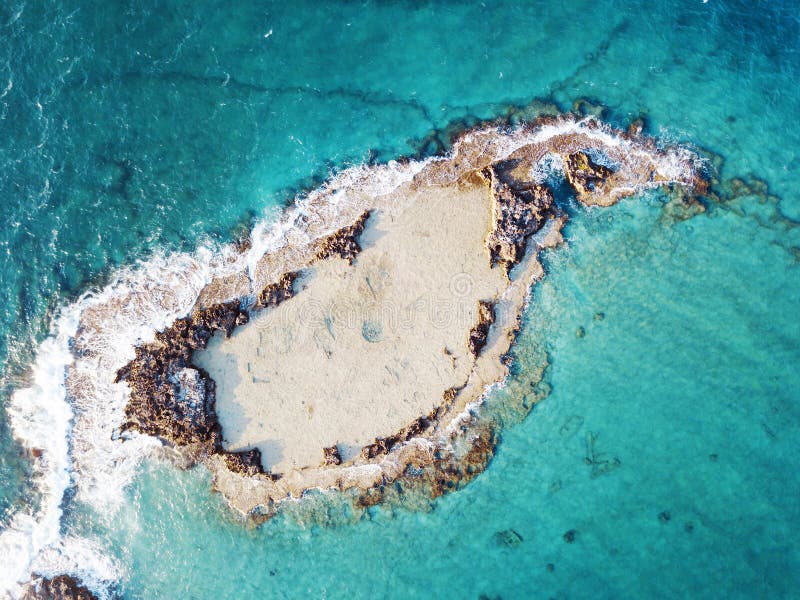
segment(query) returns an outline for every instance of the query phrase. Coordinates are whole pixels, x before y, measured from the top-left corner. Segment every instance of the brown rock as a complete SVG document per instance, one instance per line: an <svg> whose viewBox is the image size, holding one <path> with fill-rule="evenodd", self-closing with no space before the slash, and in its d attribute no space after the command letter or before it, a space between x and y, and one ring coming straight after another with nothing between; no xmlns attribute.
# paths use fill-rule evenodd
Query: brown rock
<svg viewBox="0 0 800 600"><path fill-rule="evenodd" d="M334 446L323 448L324 458L324 465L329 466L335 465L339 465L343 462L337 446L333 445Z"/></svg>
<svg viewBox="0 0 800 600"><path fill-rule="evenodd" d="M549 188L534 182L525 182L514 177L515 161L507 161L489 167L483 171L483 175L489 182L493 198L493 227L486 239L486 243L492 265L503 264L508 271L523 258L529 237L540 229L553 211L553 198Z"/></svg>
<svg viewBox="0 0 800 600"><path fill-rule="evenodd" d="M121 427L121 431L133 430L159 438L173 445L190 447L197 451L211 453L221 453L221 430L214 410L215 398L215 385L207 373L193 364L191 358L194 351L205 347L214 333L221 330L228 337L235 328L248 321L248 314L242 310L237 300L196 310L191 316L177 319L170 327L156 334L156 341L136 347L136 357L117 372L117 381L126 381L132 391L125 412L126 420Z"/></svg>
<svg viewBox="0 0 800 600"><path fill-rule="evenodd" d="M384 438L380 437L376 438L374 443L363 447L361 452L361 456L366 459L371 459L377 456L387 454L397 443L401 441L399 435L395 435Z"/></svg>
<svg viewBox="0 0 800 600"><path fill-rule="evenodd" d="M420 465L409 464L401 478L393 485L387 485L383 482L367 490L357 498L356 504L361 507L369 507L384 501L393 495L399 493L397 483L403 482L399 487L408 490L414 489L423 490L429 497L434 498L461 488L479 474L484 471L493 457L498 438L494 425L488 422L480 422L469 426L474 427L473 434L467 442L466 448L458 452L438 452L432 464Z"/></svg>
<svg viewBox="0 0 800 600"><path fill-rule="evenodd" d="M295 282L299 275L299 272L289 272L282 275L276 283L269 284L262 290L257 299L255 308L275 307L284 301L294 296L295 293L293 287Z"/></svg>
<svg viewBox="0 0 800 600"><path fill-rule="evenodd" d="M358 241L365 227L366 222L370 215L370 211L365 211L353 224L338 230L324 239L319 250L316 255L316 258L322 260L335 256L345 259L351 264L356 256L362 249Z"/></svg>
<svg viewBox="0 0 800 600"><path fill-rule="evenodd" d="M631 122L626 130L626 135L631 138L638 137L642 135L646 125L644 118L641 116Z"/></svg>
<svg viewBox="0 0 800 600"><path fill-rule="evenodd" d="M579 197L590 196L599 188L601 187L607 178L611 176L613 172L608 167L595 163L588 154L581 152L576 152L568 156L564 162L564 171L567 179L570 184L576 191Z"/></svg>
<svg viewBox="0 0 800 600"><path fill-rule="evenodd" d="M51 579L45 578L40 578L27 586L24 590L22 596L23 600L97 600L97 597L87 588L81 585L77 579L68 575L59 575Z"/></svg>
<svg viewBox="0 0 800 600"><path fill-rule="evenodd" d="M489 330L495 319L494 308L494 302L479 301L478 322L472 329L469 334L469 349L472 354L477 357L485 345L488 337Z"/></svg>
<svg viewBox="0 0 800 600"><path fill-rule="evenodd" d="M235 453L231 452L227 452L223 453L224 459L227 467L230 471L250 476L264 472L261 460L261 452L257 447L249 450Z"/></svg>

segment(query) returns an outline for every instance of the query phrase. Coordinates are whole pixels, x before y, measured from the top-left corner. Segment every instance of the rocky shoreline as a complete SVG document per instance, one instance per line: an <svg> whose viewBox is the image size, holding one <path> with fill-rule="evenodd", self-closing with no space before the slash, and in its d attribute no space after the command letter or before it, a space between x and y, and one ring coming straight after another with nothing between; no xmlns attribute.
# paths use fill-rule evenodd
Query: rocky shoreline
<svg viewBox="0 0 800 600"><path fill-rule="evenodd" d="M152 436L179 447L198 458L204 455L219 454L223 456L227 467L233 471L248 475L262 473L260 452L257 448L237 453L225 452L222 447L222 431L215 413L215 385L209 374L192 362L192 352L205 348L210 338L217 331L229 337L235 327L248 323L248 313L240 308L239 302L230 302L196 310L190 317L177 319L172 326L156 334L155 342L137 347L135 358L117 372L116 381L125 381L130 389L130 398L125 413L126 420L120 427L121 432L135 431Z"/></svg>
<svg viewBox="0 0 800 600"><path fill-rule="evenodd" d="M309 244L309 252L293 262L265 255L260 259L249 289L262 280L258 293L238 294L222 285L215 293L225 301L201 304L155 336L155 341L137 346L135 358L118 371L116 381L126 383L131 390L121 431L145 433L179 449L194 461L204 461L215 475L215 485L235 508L258 520L273 515L282 499L296 497L309 488L360 489L356 504L363 508L380 502L400 487L413 488L433 497L459 487L487 468L500 435L495 425L475 410L489 383L502 381L507 373L508 356L530 286L543 272L536 257L540 249L558 244L565 217L557 207L549 185L533 175L545 156L558 158L563 175L582 204L606 206L643 189L662 185L679 186L701 194L707 185L697 169L696 155L659 147L634 127L627 132L613 130L595 120L579 122L573 115L540 119L510 134L484 129L465 133L455 145L453 156L429 163L413 180L408 188L462 186L486 190L491 200L492 224L485 238L486 261L504 272L514 299L489 298L478 303L476 324L464 334L474 361L469 380L446 390L437 406L390 436L379 437L362 448L356 459L344 460L337 445L321 448L321 466L295 473L284 482L282 473L265 472L258 447L232 453L223 449L223 431L216 414L216 384L208 372L194 363L194 353L205 350L214 334L230 337L236 328L245 327L257 311L274 309L301 292L297 286L305 268L319 261L344 260L351 267L362 250L360 238L380 203L368 199L353 203L352 212L338 211L333 221L346 222ZM503 144L527 134L532 139L505 153ZM317 220L326 219L326 199L320 197L314 208ZM535 133L555 129L551 137L539 142ZM511 274L518 266L526 274L519 282ZM637 151L620 150L620 141ZM292 266L276 272L276 265ZM476 378L482 370L492 373Z"/></svg>

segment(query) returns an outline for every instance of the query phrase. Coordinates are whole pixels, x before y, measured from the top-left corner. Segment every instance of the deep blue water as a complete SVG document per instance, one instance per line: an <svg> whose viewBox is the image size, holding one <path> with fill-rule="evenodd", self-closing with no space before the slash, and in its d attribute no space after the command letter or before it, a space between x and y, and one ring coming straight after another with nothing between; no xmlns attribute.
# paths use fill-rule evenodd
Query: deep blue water
<svg viewBox="0 0 800 600"><path fill-rule="evenodd" d="M392 2L282 3L160 2L152 0L131 6L107 2L6 2L0 5L0 245L0 359L3 365L2 402L27 381L26 371L57 310L112 277L116 268L149 256L238 238L262 215L346 165L434 151L429 136L454 124L504 116L510 107L538 99L568 111L575 100L588 96L607 107L606 118L619 127L645 114L649 133L711 150L725 159L719 176L765 180L772 199L750 195L683 222L670 218L663 194L631 199L608 211L576 211L567 230L568 245L547 256L548 276L535 292L517 352L521 371L547 351L551 364L546 376L552 392L523 423L507 428L490 469L463 490L437 501L429 512L377 509L361 521L320 528L283 516L253 531L230 519L202 469L182 473L165 464L146 463L114 519L87 509L68 512L63 527L97 537L120 567L118 590L124 597L503 597L793 597L800 583L800 470L800 251L798 178L800 14L794 2L700 0L663 2ZM0 526L35 499L27 483L29 469L4 422L0 434ZM618 466L600 475L584 460L594 452ZM496 533L512 529L522 537L518 546L499 544Z"/></svg>

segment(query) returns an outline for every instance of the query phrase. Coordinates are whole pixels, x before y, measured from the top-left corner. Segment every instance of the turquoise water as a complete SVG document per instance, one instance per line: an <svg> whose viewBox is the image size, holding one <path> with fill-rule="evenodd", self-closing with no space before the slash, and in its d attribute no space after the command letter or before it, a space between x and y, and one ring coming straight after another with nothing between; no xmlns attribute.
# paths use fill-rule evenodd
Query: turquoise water
<svg viewBox="0 0 800 600"><path fill-rule="evenodd" d="M797 173L800 22L793 2L686 2L454 3L401 2L256 4L236 8L213 2L115 4L9 2L0 7L0 194L5 219L0 231L0 356L3 366L2 402L25 383L34 348L48 335L55 312L88 288L111 280L117 267L160 253L234 240L266 213L346 165L433 151L428 136L454 123L497 117L536 98L569 109L580 96L600 100L616 126L644 113L650 133L706 148L724 157L723 178L755 176L765 180L778 205L752 195L683 222L672 219L661 194L632 199L608 211L573 211L566 247L547 256L548 276L535 292L518 347L520 373L547 351L550 394L523 423L507 428L491 468L463 490L436 501L428 511L377 509L355 523L334 502L330 527L312 526L298 516L284 516L252 530L233 520L209 489L206 472L145 463L116 514L101 514L67 501L64 532L94 535L120 567L116 590L124 597L514 597L795 596L799 581L800 409L800 296ZM34 499L27 465L4 422L0 434L0 526ZM517 531L519 544L502 543L506 530Z"/></svg>

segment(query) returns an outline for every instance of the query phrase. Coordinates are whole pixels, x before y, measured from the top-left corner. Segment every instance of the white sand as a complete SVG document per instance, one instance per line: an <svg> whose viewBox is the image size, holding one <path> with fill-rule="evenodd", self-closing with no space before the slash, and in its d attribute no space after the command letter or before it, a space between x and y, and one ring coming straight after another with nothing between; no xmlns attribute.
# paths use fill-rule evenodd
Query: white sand
<svg viewBox="0 0 800 600"><path fill-rule="evenodd" d="M224 432L226 450L236 451L258 446L265 466L275 473L322 464L324 447L338 445L345 461L377 437L391 435L440 404L445 389L465 384L475 362L467 347L469 330L476 324L478 300L494 300L509 285L501 268L491 269L483 240L490 228L491 198L485 185L465 188L425 188L408 197L409 205L398 210L385 209L374 212L360 241L363 249L352 266L340 258L316 262L295 285L302 291L276 308L260 311L247 326L239 328L229 340L219 335L194 360L208 371L217 384L217 413Z"/></svg>

